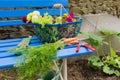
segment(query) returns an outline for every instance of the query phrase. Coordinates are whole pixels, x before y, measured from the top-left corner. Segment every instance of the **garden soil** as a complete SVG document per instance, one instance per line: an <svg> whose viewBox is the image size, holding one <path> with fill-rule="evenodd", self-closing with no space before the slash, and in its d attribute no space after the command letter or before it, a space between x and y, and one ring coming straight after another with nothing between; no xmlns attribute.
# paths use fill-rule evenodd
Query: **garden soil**
<svg viewBox="0 0 120 80"><path fill-rule="evenodd" d="M93 70L93 69L89 67L88 62L88 61L84 59L79 59L81 60L74 61L76 62L68 63L68 80L120 80L120 77L117 77L113 75L109 76L103 73L102 71L98 70ZM4 77L0 77L0 80L17 80L17 73L16 68L11 68L7 69L4 69L0 70L0 74L3 74L0 76L4 75L2 76ZM33 79L36 80L38 79Z"/></svg>

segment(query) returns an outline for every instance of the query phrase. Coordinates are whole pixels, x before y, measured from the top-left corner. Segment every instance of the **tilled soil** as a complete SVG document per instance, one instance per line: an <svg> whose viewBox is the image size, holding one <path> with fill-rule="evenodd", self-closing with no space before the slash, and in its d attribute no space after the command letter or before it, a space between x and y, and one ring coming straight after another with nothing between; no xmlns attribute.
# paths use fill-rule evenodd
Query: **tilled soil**
<svg viewBox="0 0 120 80"><path fill-rule="evenodd" d="M88 64L87 60L78 60L80 61L76 61L75 63L68 64L68 77L69 75L68 80L120 80L120 77L113 76L109 76L103 73L102 71L98 70L94 70L91 68L90 67Z"/></svg>
<svg viewBox="0 0 120 80"><path fill-rule="evenodd" d="M103 73L99 70L94 70L89 67L87 60L86 60L80 59L82 60L78 60L72 63L69 63L68 66L68 80L120 80L120 77L113 76L109 76ZM2 74L0 78L0 80L17 80L17 72L15 68L11 68L7 69L2 69L0 70L0 74Z"/></svg>

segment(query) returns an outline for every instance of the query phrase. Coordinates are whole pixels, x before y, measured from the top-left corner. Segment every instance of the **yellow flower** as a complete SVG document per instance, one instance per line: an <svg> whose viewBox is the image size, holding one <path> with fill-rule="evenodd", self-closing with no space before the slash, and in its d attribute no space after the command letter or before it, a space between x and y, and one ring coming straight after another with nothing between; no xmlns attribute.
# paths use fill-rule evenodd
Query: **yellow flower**
<svg viewBox="0 0 120 80"><path fill-rule="evenodd" d="M32 17L34 14L33 13L29 13L27 16L27 21L30 21Z"/></svg>
<svg viewBox="0 0 120 80"><path fill-rule="evenodd" d="M70 16L68 14L64 14L64 15L62 16L66 18Z"/></svg>
<svg viewBox="0 0 120 80"><path fill-rule="evenodd" d="M73 19L73 22L76 22L76 19Z"/></svg>

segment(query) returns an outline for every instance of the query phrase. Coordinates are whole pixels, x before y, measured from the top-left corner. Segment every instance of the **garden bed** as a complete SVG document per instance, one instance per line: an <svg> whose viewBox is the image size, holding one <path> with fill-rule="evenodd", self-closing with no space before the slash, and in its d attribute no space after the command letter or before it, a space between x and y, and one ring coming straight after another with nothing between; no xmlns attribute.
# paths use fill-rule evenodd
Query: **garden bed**
<svg viewBox="0 0 120 80"><path fill-rule="evenodd" d="M87 60L83 59L79 59L81 60L78 60L73 63L69 63L68 66L68 80L120 80L120 77L113 76L109 76L105 74L99 70L94 70L89 67ZM4 79L0 77L0 80L16 80L17 73L15 68L10 68L8 69L4 69L0 70L0 75L2 72L3 76L4 74L6 78L4 78Z"/></svg>

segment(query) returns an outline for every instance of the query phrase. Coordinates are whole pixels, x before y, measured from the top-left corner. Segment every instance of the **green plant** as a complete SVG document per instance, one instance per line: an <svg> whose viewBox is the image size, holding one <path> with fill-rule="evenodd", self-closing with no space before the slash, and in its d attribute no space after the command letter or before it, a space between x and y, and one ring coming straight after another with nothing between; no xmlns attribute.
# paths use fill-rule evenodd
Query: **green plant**
<svg viewBox="0 0 120 80"><path fill-rule="evenodd" d="M103 66L103 62L101 61L99 56L93 55L95 56L92 56L88 58L89 64L93 69L96 69L102 66Z"/></svg>
<svg viewBox="0 0 120 80"><path fill-rule="evenodd" d="M113 48L112 49L111 43L111 39L114 35L115 36L119 39L120 38L119 33L113 30L109 30L105 28L103 28L103 27L99 29L102 34L98 35L93 34L88 32L89 33L83 33L89 36L88 42L96 48L96 51L97 55L90 56L88 59L88 62L90 66L94 69L102 69L104 73L111 75L115 74L116 76L120 76L120 71L119 73L120 65L120 56L118 56ZM110 48L110 53L108 54L107 55L103 49L103 45L105 45L106 43ZM98 52L99 48L100 50L103 55L101 58L99 54L101 53ZM107 42L106 40L107 37Z"/></svg>
<svg viewBox="0 0 120 80"><path fill-rule="evenodd" d="M52 69L54 65L53 60L55 60L56 56L56 51L57 53L58 48L62 48L64 47L64 43L62 41L58 41L54 43L44 43L46 44L39 46L41 47L29 47L25 49L26 50L21 52L23 52L27 51L27 53L20 56L19 60L18 58L18 65L17 63L18 70L17 68L18 74L18 80L34 80L34 78L37 74L37 76L41 76L45 74L49 71L52 70ZM17 51L19 51L18 48Z"/></svg>
<svg viewBox="0 0 120 80"><path fill-rule="evenodd" d="M98 49L101 49L103 55L105 55L103 51L102 50L102 45L106 44L107 46L108 44L108 42L104 41L104 37L97 35L94 34L90 32L85 33L87 32L82 32L82 34L84 34L88 36L90 38L86 40L86 41L92 45L92 46L96 48L96 52L98 56L99 54L98 53Z"/></svg>
<svg viewBox="0 0 120 80"><path fill-rule="evenodd" d="M88 58L89 63L92 68L94 69L98 69L98 68L103 70L103 72L110 75L115 74L116 76L120 76L120 71L119 73L120 65L120 56L117 55L115 51L114 51L112 47L110 49L110 54L112 55L108 55L104 56L101 58L99 56L95 56L95 55Z"/></svg>

